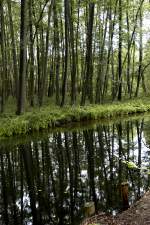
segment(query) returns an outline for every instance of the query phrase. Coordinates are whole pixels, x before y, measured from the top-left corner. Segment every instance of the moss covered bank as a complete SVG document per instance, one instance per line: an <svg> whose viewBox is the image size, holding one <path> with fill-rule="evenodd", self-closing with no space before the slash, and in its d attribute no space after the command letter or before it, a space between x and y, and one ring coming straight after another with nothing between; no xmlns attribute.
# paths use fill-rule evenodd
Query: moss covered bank
<svg viewBox="0 0 150 225"><path fill-rule="evenodd" d="M109 118L126 115L145 112L150 112L150 101L146 100L133 100L129 102L118 103L99 105L91 105L82 107L76 106L70 107L68 106L63 108L47 106L39 109L35 109L30 112L26 112L24 115L18 116L6 114L0 117L0 137L4 137L8 136L26 134L35 131L37 131L49 128L61 126L68 123L73 122L81 121L96 120L104 118Z"/></svg>

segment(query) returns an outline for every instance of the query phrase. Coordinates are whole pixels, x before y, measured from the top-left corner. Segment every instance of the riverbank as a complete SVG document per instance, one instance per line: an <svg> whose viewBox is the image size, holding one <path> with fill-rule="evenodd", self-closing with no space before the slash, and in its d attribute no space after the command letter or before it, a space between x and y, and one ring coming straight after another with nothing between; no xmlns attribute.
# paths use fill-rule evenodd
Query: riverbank
<svg viewBox="0 0 150 225"><path fill-rule="evenodd" d="M141 99L139 100L127 101L123 103L116 103L100 105L76 106L67 106L63 108L57 107L46 106L41 108L36 108L29 112L27 112L23 115L19 116L9 114L5 114L1 115L0 120L0 137L10 137L8 136L27 134L36 131L38 131L50 128L59 127L66 124L73 122L87 121L94 120L104 119L109 119L113 117L129 115L133 114L146 112L150 112L150 101L147 99Z"/></svg>
<svg viewBox="0 0 150 225"><path fill-rule="evenodd" d="M106 215L105 213L101 213L101 212L94 216L85 220L81 225L149 225L150 223L150 217L149 219L150 209L149 207L150 203L150 191L148 190L140 200L139 200L134 204L127 210L121 213L116 216Z"/></svg>

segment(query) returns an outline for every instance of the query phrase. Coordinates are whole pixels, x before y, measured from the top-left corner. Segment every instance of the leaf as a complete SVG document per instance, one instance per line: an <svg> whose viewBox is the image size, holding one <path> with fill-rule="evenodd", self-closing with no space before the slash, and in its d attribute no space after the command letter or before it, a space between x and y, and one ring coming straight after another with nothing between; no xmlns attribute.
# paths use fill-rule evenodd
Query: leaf
<svg viewBox="0 0 150 225"><path fill-rule="evenodd" d="M129 161L128 163L127 161L127 165L129 169L138 169L138 166L133 162Z"/></svg>
<svg viewBox="0 0 150 225"><path fill-rule="evenodd" d="M138 167L134 162L130 161L122 161L122 163L125 163L129 169L138 169Z"/></svg>

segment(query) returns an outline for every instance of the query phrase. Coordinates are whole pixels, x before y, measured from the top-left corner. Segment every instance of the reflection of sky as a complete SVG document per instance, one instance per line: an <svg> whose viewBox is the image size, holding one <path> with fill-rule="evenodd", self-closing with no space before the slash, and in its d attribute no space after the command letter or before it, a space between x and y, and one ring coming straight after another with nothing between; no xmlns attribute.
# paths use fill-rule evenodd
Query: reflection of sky
<svg viewBox="0 0 150 225"><path fill-rule="evenodd" d="M149 160L148 153L150 150L146 145L146 141L144 135L145 134L142 134L141 147L141 160L142 164L141 167L148 166L149 166ZM134 143L136 143L135 147L134 148L134 160L137 164L138 162L138 154L139 156L138 141L137 136L135 136L134 139Z"/></svg>
<svg viewBox="0 0 150 225"><path fill-rule="evenodd" d="M29 214L31 211L30 207L29 209L30 205L30 201L29 194L24 191L23 194L23 204L24 208L28 211ZM21 210L21 199L18 199L16 203L19 209Z"/></svg>
<svg viewBox="0 0 150 225"><path fill-rule="evenodd" d="M114 126L113 131L111 125L108 130L106 126L105 133L101 126L100 131L94 130L92 134L94 138L92 137L94 149L94 177L92 177L95 185L95 192L100 205L100 210L106 210L114 214L120 209L118 181L119 183L119 169L120 163L119 157L118 132L117 127ZM85 201L91 200L89 164L90 160L87 151L86 140L82 132L79 133L77 141L79 149L79 164L77 182L78 182L75 210L78 213ZM130 170L132 177L132 179L126 168L125 164L122 164L122 179L128 179L129 187L130 202L134 202L138 192L140 189L140 194L146 191L147 185L147 175L143 173L139 175L138 170ZM56 137L53 140L53 134L49 136L49 141L47 144L51 158L53 171L54 184L58 193L58 201L59 199L59 188L61 184L59 184L60 161L59 163L56 149L58 148ZM65 183L64 188L64 196L63 207L68 213L68 207L71 202L70 195L71 186L70 179L70 170L67 157L66 157L64 133L61 134L63 146L64 163L61 164L64 171L64 179ZM137 166L138 162L138 157L139 151L138 149L137 124L133 122L132 130L129 130L130 142L130 160L134 162ZM38 153L41 181L45 174L45 179L50 179L50 198L53 205L55 202L54 194L51 188L52 181L51 180L51 175L43 172L43 165L43 161L47 162L45 157L42 141L37 142ZM27 192L25 187L23 199L23 204L25 215L25 224L31 225L32 217L29 194ZM146 133L142 132L141 149L141 156L142 166L145 167L149 162L148 154L150 150L146 142ZM127 151L128 147L126 126L122 122L122 136L121 140L123 149L121 159L126 161L127 155ZM74 160L72 143L72 134L68 135L69 147L71 158L70 164L72 167L73 176L75 173ZM21 199L19 198L16 202L17 208L21 211ZM36 153L33 149L33 143L31 143L33 154L33 158L36 164ZM112 196L109 196L113 203L108 204L108 193L111 191ZM39 209L38 199L36 199L36 208ZM141 131L141 121L139 121L139 131ZM42 200L47 198L43 192ZM74 193L75 187L73 183L72 189ZM131 131L134 136L132 143ZM100 138L98 135L98 131L101 133ZM52 206L52 214L53 212L54 207ZM103 150L103 154L101 155L102 152L99 150ZM46 191L49 187L45 187ZM139 184L139 177L141 182ZM17 172L18 167L16 167ZM111 187L111 190L108 188ZM45 217L44 211L43 214Z"/></svg>
<svg viewBox="0 0 150 225"><path fill-rule="evenodd" d="M149 157L148 152L150 152L150 150L148 146L146 144L146 140L144 136L144 134L142 134L141 147L141 159L142 165L140 166L148 166L150 165L149 161ZM135 135L133 141L133 143L130 143L130 149L132 145L133 146L135 147L130 150L130 157L137 165L138 161L139 150L138 143L138 139L137 135ZM118 139L114 139L114 155L119 161L118 151L119 147L118 143ZM127 143L123 140L122 139L123 149L125 144L125 147ZM122 156L122 160L126 160L123 155Z"/></svg>
<svg viewBox="0 0 150 225"><path fill-rule="evenodd" d="M27 213L28 214L32 213L31 212L30 203L30 199L29 194L25 192L25 191L24 189L23 196L23 211L24 209ZM29 218L30 217L24 218L24 224L28 225L32 225L33 224L32 221L32 216ZM18 199L16 202L16 204L19 210L21 210L21 199Z"/></svg>

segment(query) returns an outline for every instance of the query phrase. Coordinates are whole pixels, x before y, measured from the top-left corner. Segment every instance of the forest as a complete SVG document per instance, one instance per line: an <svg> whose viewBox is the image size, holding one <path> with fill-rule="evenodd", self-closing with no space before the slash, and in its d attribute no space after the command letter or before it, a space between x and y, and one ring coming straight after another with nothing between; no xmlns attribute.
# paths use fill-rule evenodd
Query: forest
<svg viewBox="0 0 150 225"><path fill-rule="evenodd" d="M0 225L92 225L96 224L107 225L143 225L149 223L150 205L150 144L150 81L149 77L150 63L150 0L145 0L0 0ZM92 207L92 212L88 211Z"/></svg>
<svg viewBox="0 0 150 225"><path fill-rule="evenodd" d="M28 104L32 107L37 106L43 106L44 102L48 99L61 107L67 104L72 105L101 104L110 101L122 101L140 96L148 96L150 87L149 78L150 55L149 54L150 44L149 37L150 5L148 0L72 0L20 0L1 0L0 5L0 109L3 114L8 102L13 100L16 107L16 113L19 115L25 111L25 105Z"/></svg>

